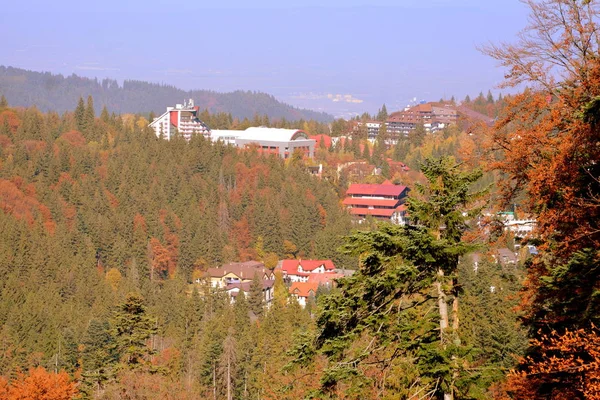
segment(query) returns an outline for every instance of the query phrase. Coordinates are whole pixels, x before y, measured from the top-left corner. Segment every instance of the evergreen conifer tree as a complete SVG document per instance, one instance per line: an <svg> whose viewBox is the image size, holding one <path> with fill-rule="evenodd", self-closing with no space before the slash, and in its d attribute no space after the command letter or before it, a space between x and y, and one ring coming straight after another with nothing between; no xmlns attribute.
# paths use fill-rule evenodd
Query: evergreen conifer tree
<svg viewBox="0 0 600 400"><path fill-rule="evenodd" d="M264 306L263 287L262 280L259 274L255 274L250 286L250 290L248 298L248 302L251 310L256 316L261 317L264 311Z"/></svg>
<svg viewBox="0 0 600 400"><path fill-rule="evenodd" d="M118 356L115 350L114 339L110 331L110 326L108 322L92 319L90 322L82 342L83 348L81 355L82 363L82 385L81 390L86 398L92 398L93 393L101 391L104 385L113 378L115 365L118 360Z"/></svg>
<svg viewBox="0 0 600 400"><path fill-rule="evenodd" d="M384 122L387 120L388 116L388 112L385 104L384 103L382 107L379 111L376 119L379 121Z"/></svg>
<svg viewBox="0 0 600 400"><path fill-rule="evenodd" d="M361 256L360 269L351 277L340 281L338 291L327 296L320 310L317 322L319 326L318 347L332 362L321 381L324 392L334 393L338 381L360 386L362 381L357 366L369 357L373 347L393 356L386 364L390 367L398 362L397 368L408 360L420 371L420 376L408 384L449 399L469 390L470 376L461 372L467 362L468 349L461 345L459 333L458 306L459 286L456 281L459 257L473 250L475 246L462 242L462 236L468 227L468 221L476 217L481 208L473 205L483 193L472 193L470 187L481 175L480 171L462 172L452 159L444 158L437 160L427 159L421 168L428 181L425 185L416 185L424 199L411 198L407 203L413 224L402 227L382 223L379 230L358 232L348 239L347 251ZM452 303L452 314L448 312L448 303Z"/></svg>
<svg viewBox="0 0 600 400"><path fill-rule="evenodd" d="M78 130L82 132L86 129L85 121L86 123L85 118L86 110L83 98L81 97L80 97L76 108L74 112L75 122Z"/></svg>
<svg viewBox="0 0 600 400"><path fill-rule="evenodd" d="M112 324L112 335L115 341L115 346L120 358L119 368L135 370L142 369L152 369L149 358L153 354L153 350L148 345L147 340L157 332L156 320L147 315L144 300L139 294L133 293L129 293L124 302L119 305L113 316Z"/></svg>

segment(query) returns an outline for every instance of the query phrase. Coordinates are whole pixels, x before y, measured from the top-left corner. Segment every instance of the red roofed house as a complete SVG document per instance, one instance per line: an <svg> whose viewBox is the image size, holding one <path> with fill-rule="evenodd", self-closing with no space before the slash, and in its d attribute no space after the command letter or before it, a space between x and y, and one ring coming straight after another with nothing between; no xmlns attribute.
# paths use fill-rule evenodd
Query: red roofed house
<svg viewBox="0 0 600 400"><path fill-rule="evenodd" d="M364 221L367 216L382 220L386 220L395 224L404 225L406 222L406 210L405 201L410 189L407 186L395 185L388 180L381 184L352 184L347 191L347 196L342 203L348 207L350 213L360 222Z"/></svg>
<svg viewBox="0 0 600 400"><path fill-rule="evenodd" d="M315 297L319 284L315 282L314 283L306 282L294 282L290 288L289 287L289 292L292 297L297 299L298 304L304 308L307 304L310 297Z"/></svg>
<svg viewBox="0 0 600 400"><path fill-rule="evenodd" d="M316 274L335 274L335 266L331 260L281 260L277 268L280 268L283 274L284 279L290 282L308 282L311 275Z"/></svg>

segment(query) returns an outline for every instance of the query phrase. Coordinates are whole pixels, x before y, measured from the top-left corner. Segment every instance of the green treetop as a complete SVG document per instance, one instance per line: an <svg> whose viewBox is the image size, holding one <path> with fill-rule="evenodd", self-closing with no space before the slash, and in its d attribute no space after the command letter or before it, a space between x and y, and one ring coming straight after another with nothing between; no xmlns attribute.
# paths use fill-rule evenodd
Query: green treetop
<svg viewBox="0 0 600 400"><path fill-rule="evenodd" d="M360 269L351 277L340 280L338 290L322 300L317 322L319 329L316 345L331 361L321 381L323 392L335 393L339 382L345 382L351 390L359 390L370 378L363 374L370 366L383 374L396 374L398 380L406 380L396 392L398 396L409 397L419 390L450 399L460 392L469 390L470 377L462 372L468 363L466 356L469 350L461 346L458 334L458 294L456 278L459 257L473 250L474 246L463 242L462 237L480 207L473 207L483 193L471 193L470 187L481 175L481 171L463 172L450 158L427 159L421 167L428 183L417 186L418 197L412 197L407 206L413 223L406 226L383 224L375 231L361 231L349 237L344 250L360 257ZM448 302L452 304L453 326L449 326ZM379 383L384 386L390 384L384 381Z"/></svg>
<svg viewBox="0 0 600 400"><path fill-rule="evenodd" d="M120 356L121 363L119 367L127 369L142 369L150 366L149 356L153 354L153 350L148 346L147 342L150 337L157 332L156 321L155 319L147 315L143 299L140 295L133 293L129 293L124 302L120 304L114 314L112 323L116 349Z"/></svg>

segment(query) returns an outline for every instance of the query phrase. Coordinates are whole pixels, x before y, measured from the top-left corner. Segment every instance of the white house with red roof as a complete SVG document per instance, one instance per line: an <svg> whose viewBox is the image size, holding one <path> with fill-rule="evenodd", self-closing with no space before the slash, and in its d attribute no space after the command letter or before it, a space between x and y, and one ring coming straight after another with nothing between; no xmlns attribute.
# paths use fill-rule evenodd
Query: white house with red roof
<svg viewBox="0 0 600 400"><path fill-rule="evenodd" d="M284 279L290 282L308 282L311 275L320 274L327 274L340 275L335 272L335 266L331 260L295 260L289 259L287 260L280 260L278 267L282 271Z"/></svg>
<svg viewBox="0 0 600 400"><path fill-rule="evenodd" d="M304 308L307 304L311 296L315 299L319 284L315 282L294 282L289 289L290 296L298 301L299 305Z"/></svg>
<svg viewBox="0 0 600 400"><path fill-rule="evenodd" d="M405 203L406 198L410 189L405 186L392 184L390 181L386 181L381 184L352 184L347 191L343 204L347 206L351 215L355 217L358 222L362 222L369 216L380 220L384 220L401 225L405 224L407 215Z"/></svg>

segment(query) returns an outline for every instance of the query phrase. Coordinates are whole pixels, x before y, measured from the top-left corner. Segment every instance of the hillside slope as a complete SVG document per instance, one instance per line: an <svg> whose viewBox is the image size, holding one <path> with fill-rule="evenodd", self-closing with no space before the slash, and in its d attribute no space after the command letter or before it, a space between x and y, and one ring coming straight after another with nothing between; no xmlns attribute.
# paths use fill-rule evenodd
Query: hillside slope
<svg viewBox="0 0 600 400"><path fill-rule="evenodd" d="M205 90L185 91L172 86L133 80L125 80L121 86L116 80L106 79L100 80L81 77L74 74L67 77L46 72L37 72L11 67L0 66L0 93L6 97L11 105L27 107L34 105L43 111L51 111L62 112L74 109L80 97L92 96L98 113L104 105L112 112L121 113L162 113L167 106L182 102L191 97L202 109L207 108L211 113L222 112L231 113L234 118L251 118L256 114L267 115L271 118L284 118L289 120L312 119L322 122L334 119L329 114L303 109L299 109L279 101L271 95L259 92L241 91L222 93Z"/></svg>

